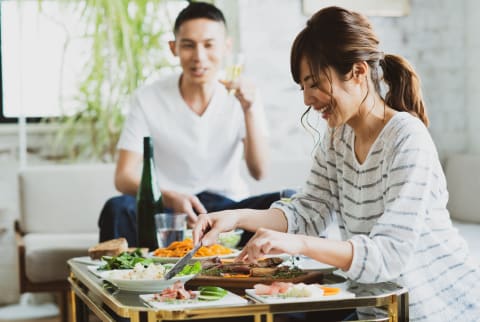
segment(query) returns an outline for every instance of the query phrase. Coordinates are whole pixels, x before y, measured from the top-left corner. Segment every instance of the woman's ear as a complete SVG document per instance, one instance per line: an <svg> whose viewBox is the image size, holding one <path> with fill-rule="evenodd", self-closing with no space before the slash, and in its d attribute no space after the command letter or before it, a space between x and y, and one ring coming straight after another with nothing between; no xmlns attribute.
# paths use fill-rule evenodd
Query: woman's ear
<svg viewBox="0 0 480 322"><path fill-rule="evenodd" d="M362 61L360 62L354 63L352 68L353 78L356 82L361 83L366 77L368 75L369 67L367 63L368 62Z"/></svg>

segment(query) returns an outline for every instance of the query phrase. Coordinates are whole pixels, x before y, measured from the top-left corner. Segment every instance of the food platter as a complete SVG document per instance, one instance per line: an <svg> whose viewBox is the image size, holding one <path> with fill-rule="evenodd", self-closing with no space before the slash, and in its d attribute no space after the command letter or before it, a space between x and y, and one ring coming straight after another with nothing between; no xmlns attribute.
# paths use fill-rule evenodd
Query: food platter
<svg viewBox="0 0 480 322"><path fill-rule="evenodd" d="M229 258L233 258L237 256L240 252L239 250L235 249L231 249L233 253L221 255L205 256L194 256L191 261L200 260L206 260L216 258L224 259ZM148 258L152 258L154 262L163 263L174 263L178 261L181 257L165 257L155 256L151 253L150 252Z"/></svg>
<svg viewBox="0 0 480 322"><path fill-rule="evenodd" d="M245 294L256 301L262 303L270 304L287 303L305 302L320 301L324 301L346 299L350 299L355 297L355 294L348 291L342 288L339 293L334 295L322 296L298 297L291 297L275 295L257 295L254 289L245 289Z"/></svg>
<svg viewBox="0 0 480 322"><path fill-rule="evenodd" d="M243 294L246 288L247 289L253 288L254 285L259 283L266 284L270 284L275 281L281 282L302 283L322 283L324 273L316 271L306 271L304 274L290 278L257 277L229 277L198 275L187 283L188 286L202 286L213 285L232 290L238 294Z"/></svg>
<svg viewBox="0 0 480 322"><path fill-rule="evenodd" d="M219 307L237 305L243 305L249 303L246 299L239 296L229 291L226 296L220 299L212 301L188 300L178 300L165 302L157 301L154 294L143 294L139 297L148 305L156 309L167 310L172 310L187 309L203 307ZM198 295L200 293L197 291L193 292Z"/></svg>

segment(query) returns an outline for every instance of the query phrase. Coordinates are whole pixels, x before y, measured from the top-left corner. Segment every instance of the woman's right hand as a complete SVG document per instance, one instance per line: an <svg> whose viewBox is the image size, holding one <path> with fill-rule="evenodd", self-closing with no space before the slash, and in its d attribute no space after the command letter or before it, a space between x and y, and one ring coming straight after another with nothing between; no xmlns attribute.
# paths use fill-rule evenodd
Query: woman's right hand
<svg viewBox="0 0 480 322"><path fill-rule="evenodd" d="M237 226L238 221L238 217L235 211L221 211L208 214L200 214L196 223L192 230L192 233L194 245L198 243L201 239L203 246L208 246L216 243L218 235L222 232L234 230Z"/></svg>

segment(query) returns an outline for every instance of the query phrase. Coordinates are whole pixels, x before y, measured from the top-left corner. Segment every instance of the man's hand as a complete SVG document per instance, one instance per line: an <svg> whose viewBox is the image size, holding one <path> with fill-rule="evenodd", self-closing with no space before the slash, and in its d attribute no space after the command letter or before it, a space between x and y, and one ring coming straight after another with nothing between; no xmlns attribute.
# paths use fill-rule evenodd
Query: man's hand
<svg viewBox="0 0 480 322"><path fill-rule="evenodd" d="M256 88L252 82L244 78L240 77L237 81L228 81L220 80L220 83L224 85L229 92L233 90L236 97L240 103L244 111L248 111L254 102L255 98Z"/></svg>
<svg viewBox="0 0 480 322"><path fill-rule="evenodd" d="M197 214L202 214L207 213L206 209L197 197L193 195L189 195L173 191L162 191L162 196L164 207L172 209L176 213L183 213L187 214L188 220L188 226L191 227L197 222Z"/></svg>

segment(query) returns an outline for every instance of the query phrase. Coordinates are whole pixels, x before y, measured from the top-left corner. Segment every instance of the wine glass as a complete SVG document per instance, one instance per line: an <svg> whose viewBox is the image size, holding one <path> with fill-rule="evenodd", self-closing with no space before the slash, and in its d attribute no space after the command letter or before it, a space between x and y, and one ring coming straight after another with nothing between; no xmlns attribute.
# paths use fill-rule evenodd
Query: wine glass
<svg viewBox="0 0 480 322"><path fill-rule="evenodd" d="M226 57L224 71L224 75L223 79L228 82L236 82L242 73L245 58L244 53L240 52L238 53L234 53ZM229 95L233 95L235 93L235 89L229 89Z"/></svg>

